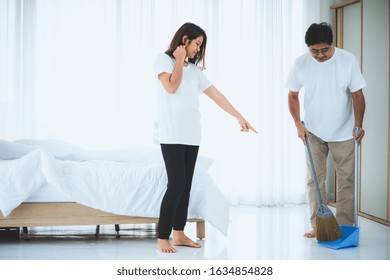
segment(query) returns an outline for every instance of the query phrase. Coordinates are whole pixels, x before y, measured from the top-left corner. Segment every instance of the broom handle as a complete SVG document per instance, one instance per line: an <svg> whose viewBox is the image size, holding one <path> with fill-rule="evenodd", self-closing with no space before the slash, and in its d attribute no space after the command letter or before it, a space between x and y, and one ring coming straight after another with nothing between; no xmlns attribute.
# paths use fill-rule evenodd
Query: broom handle
<svg viewBox="0 0 390 280"><path fill-rule="evenodd" d="M318 198L319 204L323 204L323 203L320 191L316 174L314 166L314 164L312 156L310 147L309 142L305 134L306 148L307 146L307 148L310 164L313 178L316 189L317 194ZM304 123L302 120L302 124L304 125Z"/></svg>
<svg viewBox="0 0 390 280"><path fill-rule="evenodd" d="M355 140L355 179L354 184L355 190L354 209L354 214L355 226L358 227L358 194L359 172L358 168L359 150L359 144L357 140ZM355 134L357 134L359 130L359 129L357 126L355 129Z"/></svg>

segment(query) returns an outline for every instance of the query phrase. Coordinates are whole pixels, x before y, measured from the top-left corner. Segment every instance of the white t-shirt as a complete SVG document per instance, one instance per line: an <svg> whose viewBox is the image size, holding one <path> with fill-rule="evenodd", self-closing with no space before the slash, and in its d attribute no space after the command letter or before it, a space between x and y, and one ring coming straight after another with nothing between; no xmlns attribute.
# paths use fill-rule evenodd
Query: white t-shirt
<svg viewBox="0 0 390 280"><path fill-rule="evenodd" d="M199 95L212 85L200 68L189 62L187 67L183 67L183 74L182 81L177 91L173 94L167 92L158 77L159 73L173 73L176 60L165 54L159 54L155 61L155 73L157 81L157 101L159 121L158 120L159 134L159 142L162 144L173 144L200 145L201 136L199 104Z"/></svg>
<svg viewBox="0 0 390 280"><path fill-rule="evenodd" d="M354 116L351 92L355 92L365 87L366 83L362 75L357 61L352 54L336 47L333 56L329 59L323 62L319 62L308 53L301 56L296 59L287 79L286 87L291 91L298 92L302 87L305 89L304 100L305 125L309 131L325 141L344 141L353 138L352 133L355 121Z"/></svg>

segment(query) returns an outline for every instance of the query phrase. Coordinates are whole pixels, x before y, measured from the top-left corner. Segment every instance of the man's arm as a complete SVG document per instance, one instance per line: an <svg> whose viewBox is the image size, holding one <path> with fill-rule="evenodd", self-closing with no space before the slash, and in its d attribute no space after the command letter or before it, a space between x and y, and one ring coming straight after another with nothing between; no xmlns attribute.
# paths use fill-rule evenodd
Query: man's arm
<svg viewBox="0 0 390 280"><path fill-rule="evenodd" d="M362 129L363 124L363 120L365 111L365 100L362 89L358 90L358 91L351 93L353 102L354 113L355 117L355 126L353 130L353 134L355 138L358 142L361 142L365 134L363 127ZM355 127L359 128L359 130L357 134L355 134Z"/></svg>
<svg viewBox="0 0 390 280"><path fill-rule="evenodd" d="M298 133L298 137L302 139L302 140L306 145L305 136L309 138L309 134L308 131L305 126L303 126L300 115L300 109L299 96L298 98L299 92L289 91L288 98L288 104L291 115L293 118Z"/></svg>

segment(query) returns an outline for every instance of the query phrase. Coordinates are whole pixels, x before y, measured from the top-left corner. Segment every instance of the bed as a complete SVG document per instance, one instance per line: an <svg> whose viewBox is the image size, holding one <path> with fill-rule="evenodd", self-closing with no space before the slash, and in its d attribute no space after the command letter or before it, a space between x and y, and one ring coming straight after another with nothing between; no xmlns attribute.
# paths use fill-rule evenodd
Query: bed
<svg viewBox="0 0 390 280"><path fill-rule="evenodd" d="M107 151L88 151L61 141L53 140L40 141L28 139L10 142L0 139L0 228L47 226L126 224L158 223L159 208L167 183L166 175L161 153L158 148L141 148ZM229 207L227 201L216 186L208 173L213 160L199 156L195 170L188 214L188 222L195 222L197 226L197 237L201 239L205 237L205 221L226 236L228 227Z"/></svg>

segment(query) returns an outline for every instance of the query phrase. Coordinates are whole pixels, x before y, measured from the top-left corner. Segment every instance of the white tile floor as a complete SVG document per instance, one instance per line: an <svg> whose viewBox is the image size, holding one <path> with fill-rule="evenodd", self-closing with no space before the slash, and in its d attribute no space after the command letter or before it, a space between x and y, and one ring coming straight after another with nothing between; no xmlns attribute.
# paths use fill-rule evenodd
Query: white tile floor
<svg viewBox="0 0 390 280"><path fill-rule="evenodd" d="M360 217L360 235L358 247L334 250L318 246L315 239L306 239L302 237L303 233L309 229L307 205L269 208L243 207L232 207L230 213L231 221L228 236L224 236L206 223L206 239L201 241L203 248L199 249L177 247L177 254L161 254L156 249L155 231L153 226L137 226L125 225L121 226L121 238L115 238L114 225L101 227L101 235L97 240L94 236L96 227L74 227L30 228L30 240L0 242L0 259L5 260L137 260L170 260L174 259L195 260L213 259L218 260L254 260L258 259L277 260L390 260L390 227L385 226ZM190 237L195 238L195 228L193 224L189 224L186 228L187 233Z"/></svg>

